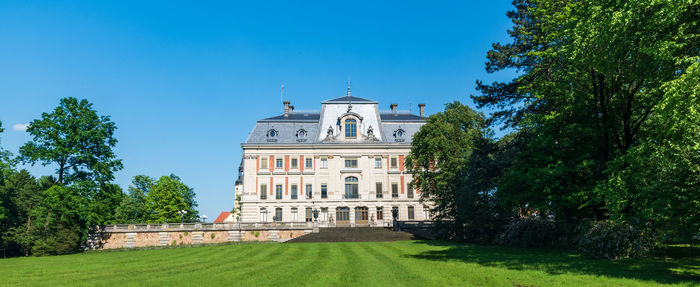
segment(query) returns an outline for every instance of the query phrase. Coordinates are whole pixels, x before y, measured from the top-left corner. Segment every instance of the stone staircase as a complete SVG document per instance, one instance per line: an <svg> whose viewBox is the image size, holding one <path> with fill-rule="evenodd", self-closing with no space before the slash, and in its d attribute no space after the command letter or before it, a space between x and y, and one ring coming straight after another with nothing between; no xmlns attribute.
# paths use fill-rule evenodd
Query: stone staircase
<svg viewBox="0 0 700 287"><path fill-rule="evenodd" d="M318 233L311 233L286 241L287 243L306 242L353 242L376 241L388 241L411 240L416 239L414 235L406 232L396 232L386 228L372 227L357 227L353 228L349 227L338 227L334 228L320 228Z"/></svg>

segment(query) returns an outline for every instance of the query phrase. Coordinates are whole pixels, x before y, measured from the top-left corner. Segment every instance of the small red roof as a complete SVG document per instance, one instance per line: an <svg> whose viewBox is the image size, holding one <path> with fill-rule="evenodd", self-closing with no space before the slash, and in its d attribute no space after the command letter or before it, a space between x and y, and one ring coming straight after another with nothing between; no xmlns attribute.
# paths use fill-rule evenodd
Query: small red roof
<svg viewBox="0 0 700 287"><path fill-rule="evenodd" d="M232 213L230 212L221 212L221 213L214 221L214 223L223 223L226 218Z"/></svg>

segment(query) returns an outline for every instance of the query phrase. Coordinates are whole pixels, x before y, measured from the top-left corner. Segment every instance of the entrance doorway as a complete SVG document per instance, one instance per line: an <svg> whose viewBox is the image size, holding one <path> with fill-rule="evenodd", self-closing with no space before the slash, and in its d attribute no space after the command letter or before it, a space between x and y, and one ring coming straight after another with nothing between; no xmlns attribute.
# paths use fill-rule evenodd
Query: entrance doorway
<svg viewBox="0 0 700 287"><path fill-rule="evenodd" d="M367 226L368 224L368 207L356 207L355 210L355 225L358 226Z"/></svg>
<svg viewBox="0 0 700 287"><path fill-rule="evenodd" d="M350 226L349 215L350 210L349 207L337 207L336 210L336 226Z"/></svg>

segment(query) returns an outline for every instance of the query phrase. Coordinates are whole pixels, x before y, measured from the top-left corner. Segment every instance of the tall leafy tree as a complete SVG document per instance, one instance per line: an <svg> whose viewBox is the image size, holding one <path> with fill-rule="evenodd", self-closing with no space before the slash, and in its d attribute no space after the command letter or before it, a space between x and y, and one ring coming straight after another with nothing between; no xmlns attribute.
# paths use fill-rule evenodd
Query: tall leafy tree
<svg viewBox="0 0 700 287"><path fill-rule="evenodd" d="M582 218L605 219L611 211L623 217L639 217L634 207L640 205L634 196L619 197L610 187L611 175L631 168L631 162L624 160L630 152L645 144L658 147L658 129L654 129L653 119L667 96L664 87L687 72L691 64L696 63L700 49L697 1L619 1L593 0L571 1L517 0L513 2L516 9L508 14L515 26L509 32L513 42L506 44L495 44L487 56L486 71L491 72L512 69L520 71L517 77L507 83L476 84L482 94L472 98L480 106L496 109L491 120L516 128L525 143L514 164L505 175L499 187L504 200L512 205L550 211L563 223L573 223Z"/></svg>
<svg viewBox="0 0 700 287"><path fill-rule="evenodd" d="M31 211L31 216L36 219L32 225L32 231L35 238L32 245L32 254L40 256L45 255L53 255L73 253L79 250L81 240L84 234L86 199L78 195L79 192L70 187L59 185L54 185L43 193L43 199L39 205Z"/></svg>
<svg viewBox="0 0 700 287"><path fill-rule="evenodd" d="M437 218L436 219L446 224L458 240L465 240L465 229L474 218L467 213L475 206L479 204L478 192L465 186L465 179L468 178L469 163L479 142L487 133L486 123L482 115L457 101L446 105L445 111L432 115L426 119L426 123L413 137L411 150L406 160L406 166L414 175L414 179L411 183L420 191L421 200L433 203Z"/></svg>
<svg viewBox="0 0 700 287"><path fill-rule="evenodd" d="M133 179L131 184L128 189L128 193L122 200L117 210L116 218L117 222L123 223L132 222L138 223L147 222L151 213L147 206L148 195L152 189L155 181L153 178L143 175L136 175Z"/></svg>
<svg viewBox="0 0 700 287"><path fill-rule="evenodd" d="M32 121L27 131L34 139L20 148L21 160L33 164L39 161L44 165L57 164L57 178L59 184L67 184L79 181L92 181L98 183L110 182L114 177L114 173L122 168L122 163L114 154L113 149L117 142L113 135L116 128L109 116L99 116L87 100L68 97L60 100L59 106L49 113L42 113L41 118Z"/></svg>
<svg viewBox="0 0 700 287"><path fill-rule="evenodd" d="M146 207L150 212L149 218L151 222L177 222L181 220L188 222L196 221L198 217L197 204L195 200L195 194L193 189L184 184L179 177L172 174L169 176L163 176L156 181L147 196L147 202ZM181 217L179 211L186 211L185 215Z"/></svg>
<svg viewBox="0 0 700 287"><path fill-rule="evenodd" d="M7 177L14 173L15 159L13 158L12 153L2 148L2 146L0 145L0 185L2 185ZM0 134L5 130L2 126L2 122L0 120ZM2 143L0 139L0 143Z"/></svg>
<svg viewBox="0 0 700 287"><path fill-rule="evenodd" d="M39 205L43 198L43 192L46 188L24 169L9 177L6 184L0 187L0 195L10 204L6 205L11 212L10 216L4 225L2 238L5 248L11 244L15 245L21 253L28 257L30 253L31 246L35 238L32 233L31 228L34 219L31 215L31 211Z"/></svg>

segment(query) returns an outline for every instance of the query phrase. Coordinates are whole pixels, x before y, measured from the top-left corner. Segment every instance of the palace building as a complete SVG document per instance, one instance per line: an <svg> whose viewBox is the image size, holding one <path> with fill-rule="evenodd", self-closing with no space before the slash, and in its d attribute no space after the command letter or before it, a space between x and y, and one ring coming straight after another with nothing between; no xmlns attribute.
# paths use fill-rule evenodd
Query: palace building
<svg viewBox="0 0 700 287"><path fill-rule="evenodd" d="M386 226L392 222L392 210L397 210L399 220L429 220L429 208L419 201L420 193L409 186L412 176L406 169L404 161L410 150L412 137L425 122L424 104L419 105L419 115L397 110L397 104L390 104L390 110L380 112L378 102L351 96L349 88L346 96L321 102L321 111L294 111L294 107L285 101L282 115L258 120L246 141L242 143L243 155L237 186L242 190L241 205L241 222L312 222L314 211L318 212L319 226Z"/></svg>

